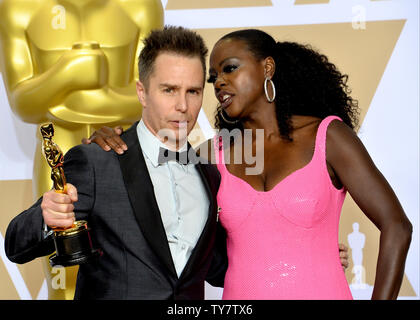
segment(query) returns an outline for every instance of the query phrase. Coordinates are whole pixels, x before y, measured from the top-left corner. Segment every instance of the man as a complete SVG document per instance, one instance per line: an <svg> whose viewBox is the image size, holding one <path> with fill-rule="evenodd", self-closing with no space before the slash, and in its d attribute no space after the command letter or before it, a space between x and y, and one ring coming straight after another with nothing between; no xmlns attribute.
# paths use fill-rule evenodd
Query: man
<svg viewBox="0 0 420 320"><path fill-rule="evenodd" d="M215 285L222 285L227 262L223 244L223 232L217 222L216 194L221 179L215 167L201 163L179 163L170 156L175 150L181 153L189 150L187 136L194 126L201 106L205 75L205 57L207 50L201 37L191 31L178 27L168 27L163 30L152 32L144 41L145 45L139 57L139 81L136 86L138 98L143 106L142 120L121 135L129 150L122 155L106 152L96 145L82 145L72 148L65 156L64 170L68 183L68 194L60 194L50 190L30 208L13 219L7 230L5 242L6 254L12 262L25 263L39 256L52 253L54 249L51 239L44 237L42 232L44 223L50 227L70 227L75 220L87 220L91 228L93 246L102 248L103 254L95 263L81 264L77 279L75 299L204 299L204 279ZM218 231L220 233L221 253L217 254L213 249Z"/></svg>

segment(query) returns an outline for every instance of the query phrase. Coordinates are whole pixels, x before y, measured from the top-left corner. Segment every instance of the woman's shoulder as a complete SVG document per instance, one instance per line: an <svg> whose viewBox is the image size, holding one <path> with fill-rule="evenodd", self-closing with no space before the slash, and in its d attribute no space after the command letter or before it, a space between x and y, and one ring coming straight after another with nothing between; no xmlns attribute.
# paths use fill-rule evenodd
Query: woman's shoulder
<svg viewBox="0 0 420 320"><path fill-rule="evenodd" d="M329 124L326 134L326 141L327 161L333 161L333 159L338 159L338 162L352 161L350 160L355 159L360 155L366 155L367 151L361 140L359 138L357 134L352 128L342 121L333 119Z"/></svg>
<svg viewBox="0 0 420 320"><path fill-rule="evenodd" d="M343 142L347 140L352 140L358 137L355 131L349 126L338 118L332 118L328 123L327 134L326 132L327 137L327 141L330 140L338 142Z"/></svg>

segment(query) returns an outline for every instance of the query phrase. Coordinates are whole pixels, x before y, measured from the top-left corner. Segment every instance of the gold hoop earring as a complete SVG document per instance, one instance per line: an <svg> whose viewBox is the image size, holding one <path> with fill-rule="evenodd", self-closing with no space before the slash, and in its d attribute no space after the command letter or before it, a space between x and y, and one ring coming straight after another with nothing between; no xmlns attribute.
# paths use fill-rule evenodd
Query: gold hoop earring
<svg viewBox="0 0 420 320"><path fill-rule="evenodd" d="M276 92L274 84L272 80L267 77L266 76L264 83L264 89L265 95L267 99L270 103L274 101L276 96ZM270 82L273 92L273 96L271 99L269 96L267 88L267 84L268 80Z"/></svg>

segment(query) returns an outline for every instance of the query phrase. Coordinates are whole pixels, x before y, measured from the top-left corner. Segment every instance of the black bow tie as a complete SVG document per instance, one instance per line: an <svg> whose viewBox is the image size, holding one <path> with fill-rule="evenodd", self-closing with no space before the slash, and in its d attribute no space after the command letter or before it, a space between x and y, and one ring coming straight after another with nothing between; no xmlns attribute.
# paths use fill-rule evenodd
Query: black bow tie
<svg viewBox="0 0 420 320"><path fill-rule="evenodd" d="M179 163L183 165L189 164L188 163L188 151L178 152L173 151L160 147L159 152L158 163L161 164L171 160L175 160Z"/></svg>

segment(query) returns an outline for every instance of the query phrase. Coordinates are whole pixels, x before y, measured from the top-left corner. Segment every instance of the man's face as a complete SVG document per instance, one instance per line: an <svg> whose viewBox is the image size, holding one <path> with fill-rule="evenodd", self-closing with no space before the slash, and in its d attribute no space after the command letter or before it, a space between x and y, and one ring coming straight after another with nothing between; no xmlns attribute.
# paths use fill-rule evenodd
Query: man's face
<svg viewBox="0 0 420 320"><path fill-rule="evenodd" d="M145 124L152 133L161 138L167 137L169 144L173 147L182 145L195 124L202 104L204 84L204 79L203 68L199 57L187 57L180 55L165 52L158 55L155 61L154 68L149 78L149 82L147 90L142 82L137 82L137 92L139 99L143 106L143 112L142 117Z"/></svg>

